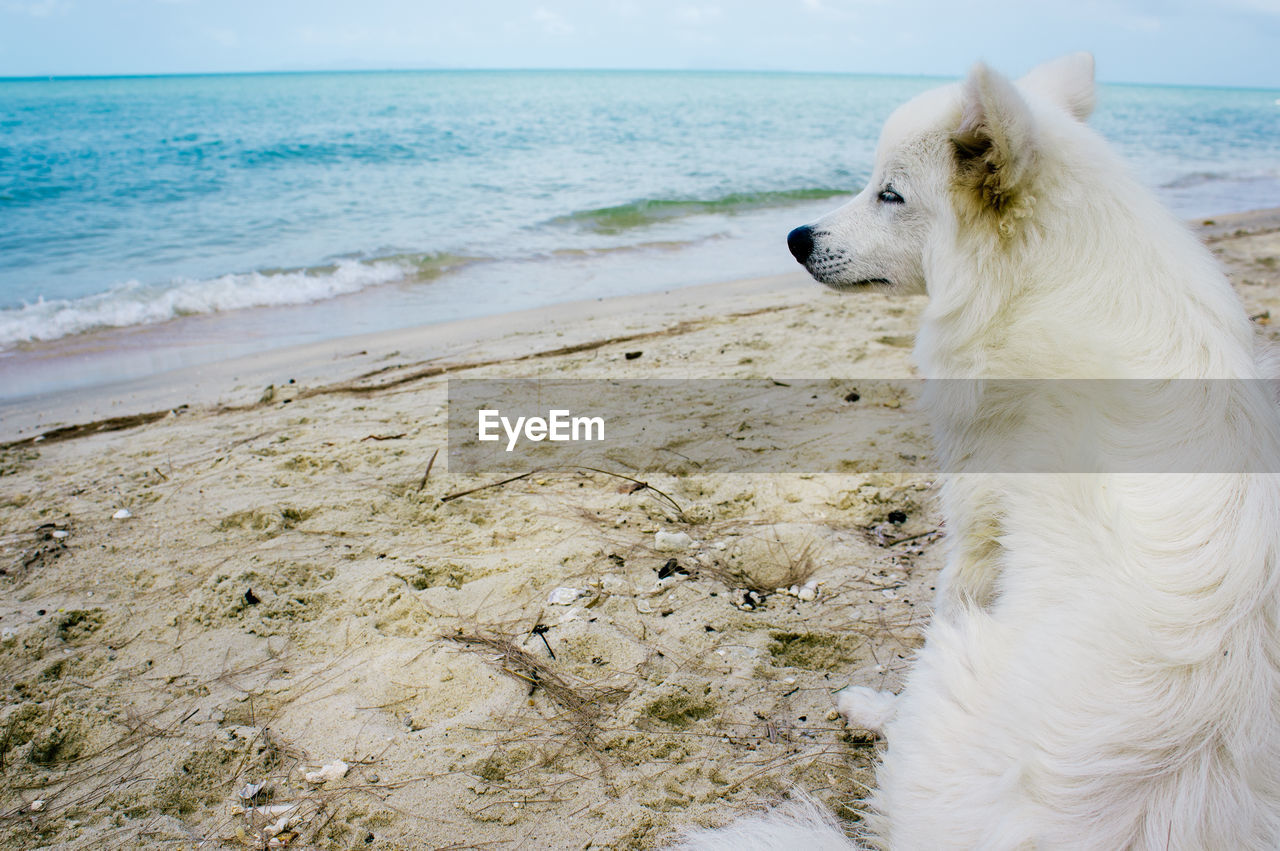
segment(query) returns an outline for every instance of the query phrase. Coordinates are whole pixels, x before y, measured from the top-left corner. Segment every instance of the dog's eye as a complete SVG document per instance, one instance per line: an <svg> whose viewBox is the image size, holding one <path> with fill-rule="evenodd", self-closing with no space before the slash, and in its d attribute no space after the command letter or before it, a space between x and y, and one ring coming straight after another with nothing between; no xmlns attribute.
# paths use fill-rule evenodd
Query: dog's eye
<svg viewBox="0 0 1280 851"><path fill-rule="evenodd" d="M890 186L886 186L877 196L879 201L883 203L890 203L899 204L904 203L904 198Z"/></svg>

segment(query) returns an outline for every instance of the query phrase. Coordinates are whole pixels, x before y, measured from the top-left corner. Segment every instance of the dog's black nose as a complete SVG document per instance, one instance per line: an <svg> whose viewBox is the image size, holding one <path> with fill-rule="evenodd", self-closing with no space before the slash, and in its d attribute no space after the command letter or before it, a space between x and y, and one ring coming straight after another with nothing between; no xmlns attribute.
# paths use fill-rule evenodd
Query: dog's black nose
<svg viewBox="0 0 1280 851"><path fill-rule="evenodd" d="M796 228L789 233L787 240L790 251L799 263L803 264L807 262L813 248L812 228L808 226L802 226Z"/></svg>

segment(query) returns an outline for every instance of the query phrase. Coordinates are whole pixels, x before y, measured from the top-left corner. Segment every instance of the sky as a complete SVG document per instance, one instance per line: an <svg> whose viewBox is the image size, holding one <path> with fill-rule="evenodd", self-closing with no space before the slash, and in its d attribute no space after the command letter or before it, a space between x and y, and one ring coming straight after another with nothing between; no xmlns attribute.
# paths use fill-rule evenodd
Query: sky
<svg viewBox="0 0 1280 851"><path fill-rule="evenodd" d="M958 76L978 58L1014 74L1048 58L1080 49L1094 52L1101 81L1280 88L1280 0L1114 0L707 0L269 0L0 0L0 76L45 76L425 68L643 68L807 71Z"/></svg>

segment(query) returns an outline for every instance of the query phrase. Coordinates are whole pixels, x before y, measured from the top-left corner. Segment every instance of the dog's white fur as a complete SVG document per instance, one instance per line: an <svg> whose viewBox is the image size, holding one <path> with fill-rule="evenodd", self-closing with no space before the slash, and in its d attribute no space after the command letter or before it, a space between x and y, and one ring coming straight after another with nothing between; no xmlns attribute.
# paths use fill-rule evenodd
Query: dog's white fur
<svg viewBox="0 0 1280 851"><path fill-rule="evenodd" d="M991 397L981 380L945 383L928 398L940 455L951 471L941 493L950 546L932 622L901 697L850 688L838 702L851 726L884 728L888 744L871 798L868 842L896 849L1276 849L1280 835L1280 476L1244 473L995 475L988 463L1063 446L1103 462L1141 461L1154 436L1205 426L1222 438L1216 469L1250 471L1255 455L1280 448L1275 402L1257 382L1221 382L1229 389L1178 410L1140 410L1120 393L1082 399L1073 383L1028 382L1025 397ZM978 64L965 82L924 93L895 112L884 127L870 184L858 197L814 225L809 271L839 290L871 286L929 293L914 353L922 374L932 378L1263 378L1251 324L1213 257L1127 173L1118 159L1084 123L1094 102L1093 58L1078 53L1041 66L1015 83ZM743 823L687 840L689 849L849 847L834 823L803 809L772 821Z"/></svg>

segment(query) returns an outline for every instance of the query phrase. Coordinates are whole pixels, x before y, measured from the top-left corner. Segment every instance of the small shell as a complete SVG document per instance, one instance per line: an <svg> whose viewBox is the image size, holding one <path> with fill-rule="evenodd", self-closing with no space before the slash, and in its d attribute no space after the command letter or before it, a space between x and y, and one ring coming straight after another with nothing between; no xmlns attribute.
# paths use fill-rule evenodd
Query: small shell
<svg viewBox="0 0 1280 851"><path fill-rule="evenodd" d="M121 508L112 515L112 519L119 520L129 519L133 516L130 510L126 508Z"/></svg>
<svg viewBox="0 0 1280 851"><path fill-rule="evenodd" d="M554 589L548 596L548 603L552 605L569 605L584 595L583 590L576 588L564 586Z"/></svg>
<svg viewBox="0 0 1280 851"><path fill-rule="evenodd" d="M631 583L624 578L614 574L607 574L602 579L601 586L603 591L610 594L620 594L627 595L632 593L632 588Z"/></svg>

